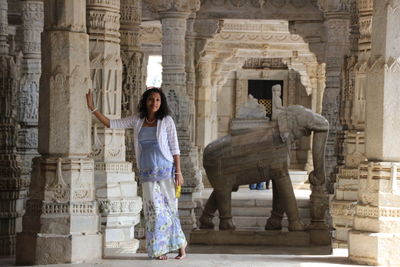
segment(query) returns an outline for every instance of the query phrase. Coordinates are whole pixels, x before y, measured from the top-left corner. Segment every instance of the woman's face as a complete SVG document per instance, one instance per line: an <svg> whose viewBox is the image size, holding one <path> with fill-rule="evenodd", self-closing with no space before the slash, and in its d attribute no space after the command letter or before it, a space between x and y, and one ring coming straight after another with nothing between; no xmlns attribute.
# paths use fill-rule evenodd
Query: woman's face
<svg viewBox="0 0 400 267"><path fill-rule="evenodd" d="M155 92L152 92L148 97L146 101L146 105L148 113L156 113L159 109L161 105L161 97L159 93Z"/></svg>

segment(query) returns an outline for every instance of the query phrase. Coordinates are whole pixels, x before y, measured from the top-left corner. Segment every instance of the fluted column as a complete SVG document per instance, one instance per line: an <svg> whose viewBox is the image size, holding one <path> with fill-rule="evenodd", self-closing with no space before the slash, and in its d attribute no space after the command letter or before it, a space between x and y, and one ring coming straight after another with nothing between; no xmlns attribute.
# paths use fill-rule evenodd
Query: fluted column
<svg viewBox="0 0 400 267"><path fill-rule="evenodd" d="M400 264L400 256L397 252L400 242L400 214L399 210L400 200L398 181L398 174L400 170L400 151L398 147L398 134L400 130L400 121L399 117L400 109L399 101L400 97L398 74L400 70L400 48L397 43L400 36L400 30L397 26L400 19L400 14L399 10L400 0L393 0L389 1L375 0L373 4L371 55L368 63L366 101L366 114L365 143L367 162L362 162L358 168L358 180L359 188L353 228L349 233L349 259L358 263L373 265L387 265L394 266Z"/></svg>
<svg viewBox="0 0 400 267"><path fill-rule="evenodd" d="M141 198L137 196L137 186L132 169L132 163L125 161L125 129L108 129L93 116L92 129L92 152L95 162L95 174L96 196L101 214L101 229L103 233L103 257L129 257L136 253L139 243L134 237L134 227L140 220ZM95 105L101 112L111 119L121 118L122 78L122 64L120 52L120 0L87 0L87 14L90 55L90 69L92 84L95 94ZM129 11L129 7L124 5L125 11ZM124 34L124 41L130 37Z"/></svg>
<svg viewBox="0 0 400 267"><path fill-rule="evenodd" d="M30 189L30 198L27 202L26 213L23 219L23 232L18 235L17 244L17 264L49 264L78 262L99 259L101 255L101 236L99 232L99 224L98 207L94 197L94 184L93 179L94 167L93 160L88 157L91 150L90 143L90 113L87 109L85 101L85 93L89 85L89 56L88 37L86 33L85 2L80 0L49 0L44 2L44 31L42 35L42 70L39 115L39 152L42 156L34 159Z"/></svg>
<svg viewBox="0 0 400 267"><path fill-rule="evenodd" d="M17 93L19 81L19 67L16 63L14 58L9 54L9 46L7 42L8 30L8 8L7 1L1 1L0 4L0 198L2 203L0 221L0 256L11 255L15 255L16 233L20 228L21 223L20 218L22 214L23 203L23 199L26 195L26 189L30 181L21 179L21 163L20 158L17 152L17 105Z"/></svg>

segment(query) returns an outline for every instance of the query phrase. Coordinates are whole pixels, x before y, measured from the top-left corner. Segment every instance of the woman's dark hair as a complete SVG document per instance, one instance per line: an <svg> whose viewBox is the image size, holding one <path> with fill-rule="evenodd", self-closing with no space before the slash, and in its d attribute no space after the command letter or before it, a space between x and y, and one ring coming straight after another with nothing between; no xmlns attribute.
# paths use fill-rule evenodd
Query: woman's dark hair
<svg viewBox="0 0 400 267"><path fill-rule="evenodd" d="M167 100L165 95L160 88L153 87L153 88L148 89L144 92L138 105L138 111L140 115L140 118L144 118L148 115L147 112L147 108L146 103L149 96L153 93L159 93L161 98L161 104L159 110L155 113L156 118L161 120L162 119L166 116L170 114L170 110L168 106Z"/></svg>

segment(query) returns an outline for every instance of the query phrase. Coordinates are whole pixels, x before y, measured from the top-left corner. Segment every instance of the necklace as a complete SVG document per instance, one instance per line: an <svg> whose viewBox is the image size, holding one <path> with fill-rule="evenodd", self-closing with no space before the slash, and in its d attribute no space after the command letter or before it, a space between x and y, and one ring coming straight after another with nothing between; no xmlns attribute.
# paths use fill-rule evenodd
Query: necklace
<svg viewBox="0 0 400 267"><path fill-rule="evenodd" d="M151 121L148 120L146 116L145 119L145 120L148 124L152 124L157 121L155 120L157 119L155 119Z"/></svg>

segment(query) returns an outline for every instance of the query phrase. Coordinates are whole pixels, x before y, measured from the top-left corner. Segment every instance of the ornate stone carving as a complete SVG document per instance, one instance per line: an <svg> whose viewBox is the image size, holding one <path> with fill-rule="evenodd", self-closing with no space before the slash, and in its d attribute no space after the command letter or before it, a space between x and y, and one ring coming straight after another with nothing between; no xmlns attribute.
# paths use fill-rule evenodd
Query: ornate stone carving
<svg viewBox="0 0 400 267"><path fill-rule="evenodd" d="M16 236L21 220L23 213L24 198L26 198L29 181L24 174L24 163L19 154L18 149L18 141L17 136L19 127L18 120L18 92L21 75L21 67L22 53L15 54L12 47L12 42L8 42L9 29L8 20L8 2L3 0L0 4L0 96L0 193L0 197L2 204L0 208L2 225L0 228L0 256L10 256L15 255Z"/></svg>
<svg viewBox="0 0 400 267"><path fill-rule="evenodd" d="M278 69L283 69L287 68L287 65L283 62L282 58L250 58L245 61L245 62L243 66L244 69L248 68L253 69L265 68Z"/></svg>
<svg viewBox="0 0 400 267"><path fill-rule="evenodd" d="M99 210L101 214L105 216L114 215L118 215L121 213L129 213L137 215L139 214L142 208L142 203L140 198L136 198L138 199L128 200L124 200L120 201L116 200L103 200L99 201Z"/></svg>
<svg viewBox="0 0 400 267"><path fill-rule="evenodd" d="M120 1L111 0L89 0L86 5L87 5L87 20L88 32L91 36L92 39L96 36L105 36L102 38L106 38L119 43L119 39L120 33L119 34L120 20L120 16L119 12L120 8ZM106 6L106 8L103 7Z"/></svg>
<svg viewBox="0 0 400 267"><path fill-rule="evenodd" d="M161 43L161 34L162 36L161 29L158 27L146 27L142 26L141 28L140 37L141 42L144 43L148 44L149 43L153 43L157 44Z"/></svg>
<svg viewBox="0 0 400 267"><path fill-rule="evenodd" d="M97 244L101 243L101 237L98 232L99 220L94 202L93 169L93 161L87 158L90 151L89 136L89 114L84 105L84 92L81 88L88 88L89 83L88 38L86 33L85 2L74 0L64 1L44 0L45 22L45 30L41 37L42 43L48 52L43 54L43 74L41 78L40 101L43 106L39 109L40 123L39 140L40 152L47 156L34 159L30 189L30 198L27 204L27 211L22 221L23 228L17 237L17 264L24 265L58 263L91 260L100 258L102 250ZM24 16L28 21L35 18L40 9L37 4L41 1L25 1ZM28 74L37 74L38 62L30 69L28 64L38 57L36 51L27 49ZM27 42L39 42L31 30L36 24L32 21L31 25L25 25L26 34L24 36ZM33 88L31 78L27 75L21 91L26 92ZM80 248L76 246L77 242L91 248L91 254L80 254ZM70 247L74 246L73 250L60 252L60 248ZM79 216L79 223L75 223L76 213L84 216ZM28 109L24 114L36 115ZM30 248L37 252L25 254ZM26 115L21 115L20 119L25 119Z"/></svg>
<svg viewBox="0 0 400 267"><path fill-rule="evenodd" d="M166 12L170 11L175 12L190 12L197 11L200 7L200 0L165 0L161 1L157 0L146 0L146 1L151 9L156 12Z"/></svg>
<svg viewBox="0 0 400 267"><path fill-rule="evenodd" d="M336 178L336 167L338 163L339 149L339 138L342 126L341 127L340 120L340 86L341 72L344 56L350 52L350 45L348 37L350 32L349 28L350 24L350 17L345 12L341 12L341 15L335 15L335 12L327 12L325 24L327 28L327 49L326 57L327 61L326 70L326 84L322 114L327 118L330 123L330 131L328 139L327 152L327 173L330 181L327 185L328 192L333 192L333 183ZM328 3L327 10L342 10L340 6L329 6L334 3ZM340 34L347 37L338 39L337 34Z"/></svg>
<svg viewBox="0 0 400 267"><path fill-rule="evenodd" d="M328 12L349 12L351 9L352 2L356 1L354 0L318 0L318 5L323 11Z"/></svg>
<svg viewBox="0 0 400 267"><path fill-rule="evenodd" d="M139 25L141 20L141 1L121 1L112 0L109 4L107 0L90 0L87 9L88 28L90 43L90 62L92 85L95 90L95 102L97 107L111 119L117 119L121 117L121 112L126 116L135 114L138 100L141 93L142 81L142 75L141 71L143 54L139 51L140 47L139 35L140 31ZM132 233L139 220L139 216L141 201L137 194L137 188L132 169L132 164L126 162L126 150L132 152L131 148L126 148L125 130L119 129L108 129L94 118L92 125L92 151L96 164L95 170L96 184L95 192L101 215L101 229L104 235L103 250L103 257L130 256L136 253L138 241L131 235L124 234L128 227ZM116 239L122 245L117 249L112 244ZM120 28L120 6L125 9L121 11L121 29ZM125 186L116 191L107 189L120 187ZM128 209L133 205L136 209ZM121 47L120 49L120 35L121 30ZM132 154L128 157L133 158Z"/></svg>
<svg viewBox="0 0 400 267"><path fill-rule="evenodd" d="M262 19L276 17L292 20L310 18L315 19L320 16L320 12L318 8L317 0L201 0L202 7L198 13L198 17L203 18L232 18L232 11L239 11L243 10L245 12L239 12L234 15L238 19ZM303 12L295 12L300 8ZM277 12L279 12L279 16L275 16Z"/></svg>

